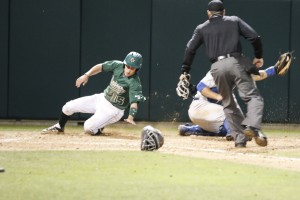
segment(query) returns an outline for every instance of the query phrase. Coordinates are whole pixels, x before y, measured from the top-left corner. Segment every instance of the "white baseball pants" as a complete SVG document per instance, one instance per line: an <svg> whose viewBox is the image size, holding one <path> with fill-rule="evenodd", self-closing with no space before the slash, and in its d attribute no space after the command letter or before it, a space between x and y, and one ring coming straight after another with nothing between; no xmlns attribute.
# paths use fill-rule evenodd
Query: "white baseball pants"
<svg viewBox="0 0 300 200"><path fill-rule="evenodd" d="M124 114L124 110L122 110L114 106L108 101L107 101L104 96L104 92L100 94L96 94L75 99L68 102L63 106L62 110L66 115L70 116L75 113L88 113L93 114L90 118L85 121L84 126L84 130L86 131L90 131L94 133L97 133L99 129L116 122L120 120Z"/></svg>

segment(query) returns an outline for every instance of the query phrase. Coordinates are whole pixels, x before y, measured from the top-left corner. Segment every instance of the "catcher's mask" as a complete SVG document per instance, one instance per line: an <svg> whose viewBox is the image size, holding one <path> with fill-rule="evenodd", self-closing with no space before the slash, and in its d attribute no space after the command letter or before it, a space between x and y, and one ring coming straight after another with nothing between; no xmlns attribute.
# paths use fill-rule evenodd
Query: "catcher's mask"
<svg viewBox="0 0 300 200"><path fill-rule="evenodd" d="M191 77L188 73L188 75L183 76L183 78L178 82L176 90L178 96L183 98L183 100L189 99L188 98L190 94L190 85L189 81L191 78Z"/></svg>
<svg viewBox="0 0 300 200"><path fill-rule="evenodd" d="M145 127L144 127L141 133L141 150L144 151L151 151L156 150L163 146L164 142L164 138L160 131L156 129L149 125Z"/></svg>

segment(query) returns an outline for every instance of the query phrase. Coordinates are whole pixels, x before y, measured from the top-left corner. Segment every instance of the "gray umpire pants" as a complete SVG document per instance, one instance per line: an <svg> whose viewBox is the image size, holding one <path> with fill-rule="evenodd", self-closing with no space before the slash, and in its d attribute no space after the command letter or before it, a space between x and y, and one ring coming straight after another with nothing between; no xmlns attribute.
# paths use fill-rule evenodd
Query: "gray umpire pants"
<svg viewBox="0 0 300 200"><path fill-rule="evenodd" d="M232 135L235 139L236 144L242 143L246 143L246 138L244 134L243 135L244 126L251 126L260 129L263 114L263 110L264 104L263 99L258 90L255 83L252 79L250 75L246 72L247 64L249 68L249 66L253 64L249 60L245 61L246 58L242 57L236 58L231 57L218 61L212 64L211 69L211 73L216 83L218 90L223 98L224 113L232 131ZM236 85L239 95L243 101L247 104L247 112L245 118L237 106L234 100L233 93L233 89Z"/></svg>

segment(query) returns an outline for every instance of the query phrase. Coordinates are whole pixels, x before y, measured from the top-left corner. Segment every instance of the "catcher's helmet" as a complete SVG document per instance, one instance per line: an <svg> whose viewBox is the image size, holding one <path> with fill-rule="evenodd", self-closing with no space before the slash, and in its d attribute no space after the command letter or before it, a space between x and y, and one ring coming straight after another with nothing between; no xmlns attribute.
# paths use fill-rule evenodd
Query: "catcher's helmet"
<svg viewBox="0 0 300 200"><path fill-rule="evenodd" d="M142 60L143 62L142 55L136 52L130 52L125 58L123 62L125 64L129 66L137 69L141 69L142 65Z"/></svg>
<svg viewBox="0 0 300 200"><path fill-rule="evenodd" d="M160 131L156 129L149 125L145 127L144 127L141 133L141 150L144 151L151 151L156 150L163 146L164 142L164 138Z"/></svg>

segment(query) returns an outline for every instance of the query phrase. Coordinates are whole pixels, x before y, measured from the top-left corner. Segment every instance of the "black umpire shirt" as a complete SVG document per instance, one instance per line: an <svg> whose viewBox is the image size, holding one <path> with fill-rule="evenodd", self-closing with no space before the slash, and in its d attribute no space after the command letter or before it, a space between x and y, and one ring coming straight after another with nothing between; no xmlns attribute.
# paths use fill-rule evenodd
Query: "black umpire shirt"
<svg viewBox="0 0 300 200"><path fill-rule="evenodd" d="M193 35L187 45L184 56L183 66L191 66L195 55L198 48L203 44L205 47L206 54L211 61L214 61L218 57L224 55L231 54L242 54L242 49L240 41L240 35L249 41L250 41L254 48L254 53L256 58L262 58L262 43L260 37L254 29L237 16L228 16L214 15L208 20L202 24L198 25L194 31Z"/></svg>

